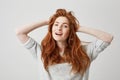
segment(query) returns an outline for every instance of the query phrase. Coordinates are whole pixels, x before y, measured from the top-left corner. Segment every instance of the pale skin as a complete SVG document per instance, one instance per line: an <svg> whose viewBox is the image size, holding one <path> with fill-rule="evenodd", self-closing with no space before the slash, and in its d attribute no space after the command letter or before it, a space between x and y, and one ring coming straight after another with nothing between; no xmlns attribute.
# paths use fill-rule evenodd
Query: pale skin
<svg viewBox="0 0 120 80"><path fill-rule="evenodd" d="M58 46L59 46L60 54L63 55L65 47L67 46L66 39L68 38L70 29L69 24L69 22L67 18L65 17L58 17L55 21L53 25L52 32L53 37L56 41Z"/></svg>
<svg viewBox="0 0 120 80"><path fill-rule="evenodd" d="M59 45L60 51L61 56L64 52L65 47L67 46L66 41L66 40L69 35L69 28L70 30L69 25L69 23L67 18L65 17L58 17L55 21L55 22L52 29L52 32L53 38L56 40L58 47ZM42 21L38 22L28 25L23 26L19 28L16 30L16 34L19 40L23 43L25 43L29 38L28 34L35 29L39 28L43 26L48 25L48 21L46 20L47 21ZM110 34L106 32L96 29L95 29L88 27L83 27L79 26L77 31L79 32L83 32L84 33L89 34L97 38L102 40L103 41L110 43L113 39L113 36ZM83 42L83 44L87 44L87 42Z"/></svg>

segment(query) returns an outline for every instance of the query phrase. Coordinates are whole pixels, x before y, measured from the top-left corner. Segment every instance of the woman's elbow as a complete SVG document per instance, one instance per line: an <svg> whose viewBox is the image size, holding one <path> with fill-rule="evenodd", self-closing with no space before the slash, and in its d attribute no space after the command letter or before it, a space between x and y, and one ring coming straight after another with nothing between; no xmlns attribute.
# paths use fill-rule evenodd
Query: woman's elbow
<svg viewBox="0 0 120 80"><path fill-rule="evenodd" d="M15 29L15 33L16 35L20 35L21 33L19 29L17 29L19 28Z"/></svg>
<svg viewBox="0 0 120 80"><path fill-rule="evenodd" d="M15 33L17 36L25 34L25 32L20 28L16 28L15 31Z"/></svg>

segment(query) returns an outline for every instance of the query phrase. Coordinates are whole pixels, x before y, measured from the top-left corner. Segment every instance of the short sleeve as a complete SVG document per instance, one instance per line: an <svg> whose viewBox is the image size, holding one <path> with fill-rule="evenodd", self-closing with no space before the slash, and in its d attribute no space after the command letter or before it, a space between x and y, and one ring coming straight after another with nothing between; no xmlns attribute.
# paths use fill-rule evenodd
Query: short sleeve
<svg viewBox="0 0 120 80"><path fill-rule="evenodd" d="M22 45L28 50L29 50L33 57L36 58L38 57L41 51L40 46L33 38L29 37L30 38L26 41L28 42L26 42Z"/></svg>
<svg viewBox="0 0 120 80"><path fill-rule="evenodd" d="M97 39L93 42L89 43L86 47L87 53L91 60L92 62L95 58L96 60L96 58L99 54L101 52L108 46L111 44L108 42L103 41L99 39Z"/></svg>

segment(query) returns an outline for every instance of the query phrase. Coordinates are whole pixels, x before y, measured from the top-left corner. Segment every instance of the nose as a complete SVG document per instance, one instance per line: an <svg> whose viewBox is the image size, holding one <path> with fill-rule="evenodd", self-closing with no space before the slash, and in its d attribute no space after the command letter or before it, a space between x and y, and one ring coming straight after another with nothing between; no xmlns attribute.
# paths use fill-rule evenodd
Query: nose
<svg viewBox="0 0 120 80"><path fill-rule="evenodd" d="M62 25L59 25L57 29L60 31L62 30Z"/></svg>

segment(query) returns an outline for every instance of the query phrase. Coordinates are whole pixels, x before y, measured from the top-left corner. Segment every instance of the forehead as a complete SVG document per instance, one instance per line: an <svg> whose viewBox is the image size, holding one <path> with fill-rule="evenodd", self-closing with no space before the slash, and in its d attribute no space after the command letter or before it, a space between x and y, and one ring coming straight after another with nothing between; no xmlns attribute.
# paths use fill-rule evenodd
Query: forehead
<svg viewBox="0 0 120 80"><path fill-rule="evenodd" d="M56 18L55 23L64 23L69 24L69 22L67 18L63 16Z"/></svg>

